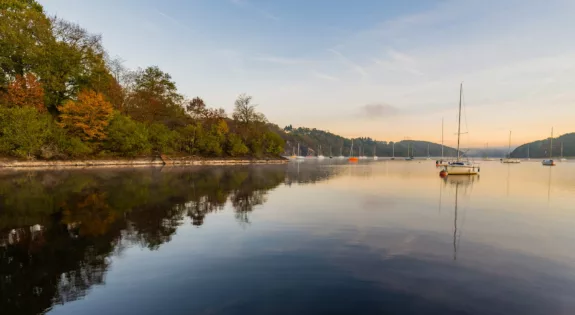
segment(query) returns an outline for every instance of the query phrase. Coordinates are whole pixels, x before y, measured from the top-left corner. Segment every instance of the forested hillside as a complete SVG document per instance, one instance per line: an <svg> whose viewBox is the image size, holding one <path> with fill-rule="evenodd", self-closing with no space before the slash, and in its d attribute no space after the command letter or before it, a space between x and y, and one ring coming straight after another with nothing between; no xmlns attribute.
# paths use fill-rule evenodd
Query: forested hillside
<svg viewBox="0 0 575 315"><path fill-rule="evenodd" d="M284 150L284 142L278 134L270 130L264 115L256 111L250 96L241 94L235 102L235 110L229 115L221 109L209 108L200 97L188 99L177 90L176 84L168 73L153 65L143 69L127 69L120 59L111 59L102 45L101 36L93 34L74 23L55 17L47 16L40 4L33 0L1 0L0 8L0 155L24 158L63 159L112 156L127 157L162 153L213 157L226 156L278 156Z"/></svg>
<svg viewBox="0 0 575 315"><path fill-rule="evenodd" d="M301 127L296 129L291 126L286 126L283 131L282 137L286 142L286 148L284 154L289 155L296 153L298 142L300 145L300 154L305 156L317 154L319 149L324 156L338 156L342 154L349 157L352 140L326 131ZM395 156L402 157L408 156L408 147L411 156L427 156L429 147L429 156L441 156L441 145L427 141L407 140L396 142L394 147L393 142L381 141L377 141L368 137L353 138L354 155L358 156L360 148L365 156L373 156L374 148L377 156L392 156L393 150L395 150ZM444 156L456 156L457 151L453 148L444 146Z"/></svg>
<svg viewBox="0 0 575 315"><path fill-rule="evenodd" d="M523 158L527 157L529 147L529 156L532 158L547 158L550 156L557 157L561 156L561 148L563 145L563 156L568 157L575 157L575 133L568 133L552 139L553 141L552 152L550 152L551 138L536 141L524 144L516 148L511 154L512 157L517 158Z"/></svg>

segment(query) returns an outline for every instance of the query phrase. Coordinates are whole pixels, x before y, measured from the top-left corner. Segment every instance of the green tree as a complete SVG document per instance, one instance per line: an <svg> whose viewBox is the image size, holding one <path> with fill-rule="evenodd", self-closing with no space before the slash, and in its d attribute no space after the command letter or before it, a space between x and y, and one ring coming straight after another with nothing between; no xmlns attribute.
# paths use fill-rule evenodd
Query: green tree
<svg viewBox="0 0 575 315"><path fill-rule="evenodd" d="M154 123L147 127L148 133L148 139L150 143L151 147L154 152L165 153L172 151L175 142L178 136L176 132L172 131L162 124L158 123Z"/></svg>
<svg viewBox="0 0 575 315"><path fill-rule="evenodd" d="M49 134L50 117L46 114L39 113L35 108L27 107L16 107L12 108L0 108L0 152L14 156L31 158L38 153Z"/></svg>
<svg viewBox="0 0 575 315"><path fill-rule="evenodd" d="M29 0L2 0L0 3L0 68L3 72L0 76L0 89L6 91L8 84L16 79L16 76L24 77L28 72L34 72L38 73L38 69L46 59L47 52L45 47L55 41L52 33L51 22L44 13L43 8L37 1Z"/></svg>
<svg viewBox="0 0 575 315"><path fill-rule="evenodd" d="M229 155L234 157L237 156L242 156L248 153L249 152L249 148L247 147L239 136L231 132L228 136L226 146L226 150Z"/></svg>
<svg viewBox="0 0 575 315"><path fill-rule="evenodd" d="M105 145L106 149L122 156L132 157L141 154L149 153L150 149L150 145L148 141L148 133L144 124L137 122L126 116L119 114L115 114L107 128L107 132L108 136Z"/></svg>
<svg viewBox="0 0 575 315"><path fill-rule="evenodd" d="M266 153L273 155L280 155L284 150L285 142L281 137L280 135L271 131L267 131L264 136L265 140L265 149Z"/></svg>

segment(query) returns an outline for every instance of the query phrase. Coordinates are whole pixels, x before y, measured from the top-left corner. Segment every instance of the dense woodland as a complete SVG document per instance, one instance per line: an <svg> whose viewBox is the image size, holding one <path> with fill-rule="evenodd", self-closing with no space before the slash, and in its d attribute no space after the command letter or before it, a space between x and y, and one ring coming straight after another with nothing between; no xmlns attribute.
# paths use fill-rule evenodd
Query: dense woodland
<svg viewBox="0 0 575 315"><path fill-rule="evenodd" d="M568 133L555 138L553 138L552 147L551 146L551 138L536 141L524 144L518 147L511 153L511 157L516 158L527 158L529 149L529 157L534 158L540 158L559 157L562 155L566 157L571 157L575 156L575 133ZM561 147L563 147L563 151L562 153Z"/></svg>
<svg viewBox="0 0 575 315"><path fill-rule="evenodd" d="M110 58L102 45L101 36L90 33L79 25L54 17L47 16L40 4L33 0L1 0L0 5L0 128L0 155L27 158L60 159L83 157L114 156L130 157L157 153L212 156L278 156L284 149L284 142L278 133L271 131L264 115L257 112L250 96L241 94L235 102L234 110L229 117L223 109L209 108L201 98L186 99L178 90L170 75L155 66L139 69L126 69L120 60Z"/></svg>

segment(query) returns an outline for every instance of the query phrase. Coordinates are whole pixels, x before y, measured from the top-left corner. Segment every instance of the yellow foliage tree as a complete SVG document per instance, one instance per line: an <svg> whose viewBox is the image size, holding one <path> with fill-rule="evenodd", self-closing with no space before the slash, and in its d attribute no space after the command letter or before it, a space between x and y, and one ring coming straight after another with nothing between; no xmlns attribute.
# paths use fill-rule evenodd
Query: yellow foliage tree
<svg viewBox="0 0 575 315"><path fill-rule="evenodd" d="M60 110L61 114L60 119L60 125L74 135L86 140L102 140L106 138L105 130L111 120L113 113L113 106L106 100L102 94L94 91L88 90L79 93L76 101L71 100L64 103Z"/></svg>

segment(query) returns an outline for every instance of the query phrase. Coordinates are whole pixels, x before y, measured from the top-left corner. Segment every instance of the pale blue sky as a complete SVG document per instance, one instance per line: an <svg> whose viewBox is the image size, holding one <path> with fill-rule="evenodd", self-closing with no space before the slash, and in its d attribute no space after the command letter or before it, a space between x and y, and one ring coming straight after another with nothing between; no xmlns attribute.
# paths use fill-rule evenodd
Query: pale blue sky
<svg viewBox="0 0 575 315"><path fill-rule="evenodd" d="M446 143L454 143L459 82L464 81L467 126L470 132L464 142L471 146L507 144L508 129L512 129L515 143L547 137L553 125L557 134L574 131L575 107L575 1L567 0L441 0L437 1L323 0L276 0L111 1L40 0L47 12L78 23L92 32L102 34L104 44L111 55L121 57L129 67L158 66L172 75L182 93L189 97L201 96L211 106L222 107L231 112L236 95L244 92L251 95L269 120L282 126L289 124L321 128L347 136L371 136L382 140L419 139L439 141L441 134L441 118L445 117Z"/></svg>

